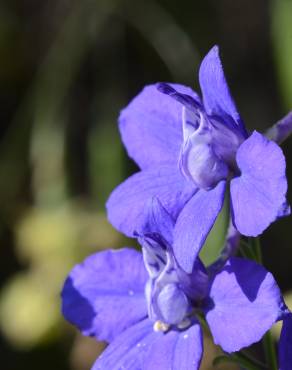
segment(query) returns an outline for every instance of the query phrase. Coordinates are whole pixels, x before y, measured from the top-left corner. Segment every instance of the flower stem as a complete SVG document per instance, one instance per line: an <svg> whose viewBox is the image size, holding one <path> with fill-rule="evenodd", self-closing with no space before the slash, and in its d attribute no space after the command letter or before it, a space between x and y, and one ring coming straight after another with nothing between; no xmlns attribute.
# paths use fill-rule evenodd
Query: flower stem
<svg viewBox="0 0 292 370"><path fill-rule="evenodd" d="M263 341L266 360L268 362L270 370L276 370L278 369L277 362L277 357L275 347L272 336L270 331L266 333L266 334Z"/></svg>
<svg viewBox="0 0 292 370"><path fill-rule="evenodd" d="M255 238L254 241L254 250L257 258L257 262L261 264L262 264L262 256L260 240L259 238Z"/></svg>
<svg viewBox="0 0 292 370"><path fill-rule="evenodd" d="M276 351L271 332L270 331L265 334L263 341L263 343L265 355L266 360L269 365L269 369L272 370L276 370L278 369L277 362L277 358ZM259 238L252 238L254 239L250 239L250 242L253 247L254 252L256 256L256 259L258 263L262 264L262 256L260 240Z"/></svg>
<svg viewBox="0 0 292 370"><path fill-rule="evenodd" d="M242 257L253 260L257 260L257 256L256 256L254 251L253 250L252 246L250 244L243 240L240 241L240 246L239 251Z"/></svg>
<svg viewBox="0 0 292 370"><path fill-rule="evenodd" d="M261 247L260 240L257 236L257 238L249 238L248 243L249 246L252 251L253 257L254 255L254 260L260 264L262 264L262 258Z"/></svg>

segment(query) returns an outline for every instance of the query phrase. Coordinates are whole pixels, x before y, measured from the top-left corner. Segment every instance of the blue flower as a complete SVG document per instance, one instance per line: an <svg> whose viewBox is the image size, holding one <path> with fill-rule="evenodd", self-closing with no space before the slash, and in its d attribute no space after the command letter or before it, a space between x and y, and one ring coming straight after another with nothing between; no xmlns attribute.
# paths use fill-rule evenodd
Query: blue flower
<svg viewBox="0 0 292 370"><path fill-rule="evenodd" d="M143 255L135 250L126 248L116 251L109 250L94 254L72 270L65 283L62 293L62 308L64 316L81 330L84 335L91 335L110 344L93 365L92 370L168 370L193 370L199 369L203 350L202 331L199 321L199 315L204 315L216 344L220 345L224 351L231 353L260 340L266 331L278 320L282 318L285 308L279 289L272 275L261 266L251 261L238 258L230 258L219 272L214 275L209 275L199 258L195 261L191 273L187 273L178 265L172 250L174 223L172 218L158 200L154 199L146 204L145 223L135 232L142 246Z"/></svg>
<svg viewBox="0 0 292 370"><path fill-rule="evenodd" d="M247 236L258 236L276 219L290 213L286 200L287 183L285 173L285 159L281 149L275 142L255 131L249 134L246 130L230 94L224 75L217 47L213 47L200 65L199 77L202 93L202 99L189 88L179 85L163 83L146 87L121 113L119 123L122 138L129 154L141 168L141 172L132 176L113 191L107 203L109 220L119 230L129 236L143 223L143 210L146 202L155 195L177 222L177 227L174 233L173 247L177 261L189 273L200 250L222 207L227 185L230 186L230 202L233 224L240 233ZM292 115L268 132L268 137L281 141L291 130Z"/></svg>

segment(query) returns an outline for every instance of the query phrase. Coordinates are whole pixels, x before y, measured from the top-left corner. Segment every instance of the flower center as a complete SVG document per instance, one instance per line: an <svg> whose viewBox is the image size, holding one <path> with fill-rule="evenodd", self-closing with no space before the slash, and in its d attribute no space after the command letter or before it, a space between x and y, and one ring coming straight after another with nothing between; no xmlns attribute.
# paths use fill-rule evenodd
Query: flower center
<svg viewBox="0 0 292 370"><path fill-rule="evenodd" d="M205 297L208 287L208 276L202 264L199 260L194 265L193 274L186 274L177 264L175 260L171 249L161 247L157 244L154 246L148 239L144 239L143 248L143 254L145 265L149 274L149 279L145 288L145 292L148 309L148 316L154 323L154 331L167 331L171 326L175 326L178 330L183 330L191 325L191 317L194 313L194 305Z"/></svg>
<svg viewBox="0 0 292 370"><path fill-rule="evenodd" d="M231 123L222 122L218 117L209 117L204 111L199 109L193 110L183 107L182 111L183 133L183 142L180 155L179 163L179 167L184 176L191 180L200 188L208 190L213 188L222 180L227 178L231 172L235 171L236 167L236 163L235 158L237 149L244 139L243 134Z"/></svg>
<svg viewBox="0 0 292 370"><path fill-rule="evenodd" d="M170 325L163 322L159 320L158 320L154 323L153 328L153 330L157 332L161 331L162 332L167 332L169 330L170 326Z"/></svg>
<svg viewBox="0 0 292 370"><path fill-rule="evenodd" d="M171 329L171 325L159 320L156 320L153 326L153 330L157 332L164 332L164 333ZM184 330L188 328L192 325L192 321L188 318L186 317L185 319L178 324L176 325L177 329L182 330Z"/></svg>

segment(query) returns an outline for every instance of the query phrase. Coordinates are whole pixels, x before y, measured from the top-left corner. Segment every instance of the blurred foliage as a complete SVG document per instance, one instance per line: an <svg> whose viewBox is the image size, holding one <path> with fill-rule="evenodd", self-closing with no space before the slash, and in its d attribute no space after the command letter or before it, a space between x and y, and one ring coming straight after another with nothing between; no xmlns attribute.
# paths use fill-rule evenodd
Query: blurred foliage
<svg viewBox="0 0 292 370"><path fill-rule="evenodd" d="M114 248L133 244L114 231L106 219L104 204L111 190L126 177L138 169L127 157L121 143L116 123L119 111L145 84L165 80L182 83L198 88L197 69L201 58L213 44L218 43L221 47L226 73L239 108L249 128L265 129L284 113L283 108L291 109L292 85L292 1L288 0L197 1L185 0L179 3L174 0L27 0L4 1L0 3L0 275L0 347L1 365L5 370L36 369L84 370L89 368L104 345L82 337L63 320L60 311L60 291L65 277L72 266L89 254L104 248ZM290 223L288 218L270 228L263 240L265 262L285 290L291 289L291 265L292 261ZM226 206L206 242L202 257L207 264L215 259L224 243L224 231L227 226ZM220 353L207 335L205 342L205 353L202 369L212 369L212 359ZM291 159L291 141L284 146L288 165L288 175L291 181Z"/></svg>
<svg viewBox="0 0 292 370"><path fill-rule="evenodd" d="M292 0L274 0L272 3L272 9L271 13L272 17L272 30L274 50L274 54L276 62L277 72L279 77L278 81L283 102L287 109L291 109L292 103L292 70L291 66L292 54L292 28L291 24L292 18Z"/></svg>
<svg viewBox="0 0 292 370"><path fill-rule="evenodd" d="M45 208L33 209L28 212L16 227L16 251L20 261L29 266L29 271L16 273L0 294L0 326L12 343L21 348L29 348L60 334L60 328L64 323L60 313L60 306L59 293L67 273L77 261L81 261L89 254L101 249L120 246L119 236L107 222L105 216L91 210L83 204L77 203L61 205L55 208Z"/></svg>
<svg viewBox="0 0 292 370"><path fill-rule="evenodd" d="M14 345L20 348L30 348L48 339L49 335L56 333L57 326L60 322L59 317L59 303L56 295L51 292L51 283L47 284L44 278L43 271L39 271L32 273L18 273L9 282L2 291L0 307L0 322L3 332L11 342Z"/></svg>

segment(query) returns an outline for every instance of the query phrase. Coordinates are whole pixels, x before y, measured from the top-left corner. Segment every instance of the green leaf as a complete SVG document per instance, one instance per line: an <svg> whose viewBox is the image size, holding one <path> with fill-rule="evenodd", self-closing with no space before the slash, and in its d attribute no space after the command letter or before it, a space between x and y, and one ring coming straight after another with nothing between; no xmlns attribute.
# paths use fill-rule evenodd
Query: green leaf
<svg viewBox="0 0 292 370"><path fill-rule="evenodd" d="M205 265L209 265L215 261L219 256L222 249L224 245L228 226L229 218L229 200L227 195L225 199L224 205L212 229L211 230L201 251L200 256Z"/></svg>
<svg viewBox="0 0 292 370"><path fill-rule="evenodd" d="M267 363L268 362L270 370L276 370L278 369L277 362L277 357L276 353L275 344L272 337L271 332L267 332L264 337L263 342L264 346L264 350L266 358Z"/></svg>

